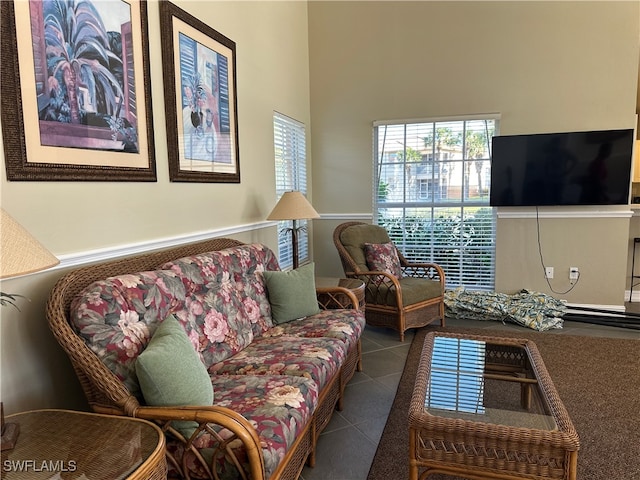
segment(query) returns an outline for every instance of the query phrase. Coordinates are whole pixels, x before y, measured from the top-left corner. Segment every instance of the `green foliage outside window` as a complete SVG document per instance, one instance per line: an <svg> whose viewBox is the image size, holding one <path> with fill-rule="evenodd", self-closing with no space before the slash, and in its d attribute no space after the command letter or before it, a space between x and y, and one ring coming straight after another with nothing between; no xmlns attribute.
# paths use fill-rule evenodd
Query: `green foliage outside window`
<svg viewBox="0 0 640 480"><path fill-rule="evenodd" d="M440 215L432 219L428 216L412 216L398 217L381 215L378 220L378 224L383 226L408 260L418 262L431 262L439 264L444 268L452 284L473 284L473 272L492 270L494 262L493 251L494 236L493 210L489 207L480 207L471 214L467 214L464 220L458 215ZM469 278L459 278L466 275L461 271L460 258L464 258L464 270Z"/></svg>

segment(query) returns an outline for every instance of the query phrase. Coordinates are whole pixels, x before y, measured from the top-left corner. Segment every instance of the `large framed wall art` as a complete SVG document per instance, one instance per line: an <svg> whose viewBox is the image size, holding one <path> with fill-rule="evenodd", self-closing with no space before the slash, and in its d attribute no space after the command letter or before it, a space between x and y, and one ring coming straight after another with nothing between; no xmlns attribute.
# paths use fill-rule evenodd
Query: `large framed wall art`
<svg viewBox="0 0 640 480"><path fill-rule="evenodd" d="M146 0L7 0L0 3L2 53L0 75L1 117L7 178L11 181L157 181L153 137Z"/></svg>
<svg viewBox="0 0 640 480"><path fill-rule="evenodd" d="M240 183L236 86L236 46L234 42L183 10L168 1L162 1L160 7L161 33L169 166L170 180L176 182L207 182Z"/></svg>

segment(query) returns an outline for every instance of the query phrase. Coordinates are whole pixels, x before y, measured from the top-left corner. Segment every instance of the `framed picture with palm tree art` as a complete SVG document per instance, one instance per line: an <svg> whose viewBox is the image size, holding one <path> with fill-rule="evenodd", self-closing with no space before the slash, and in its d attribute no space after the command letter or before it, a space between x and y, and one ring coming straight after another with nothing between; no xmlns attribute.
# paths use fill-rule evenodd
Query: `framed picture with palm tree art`
<svg viewBox="0 0 640 480"><path fill-rule="evenodd" d="M2 54L0 74L1 117L7 178L11 181L156 181L156 170L153 135L148 42L147 5L145 0L0 0Z"/></svg>
<svg viewBox="0 0 640 480"><path fill-rule="evenodd" d="M236 86L236 43L167 0L159 4L165 95L165 114L167 129L169 170L171 182L197 182L240 183L238 140Z"/></svg>

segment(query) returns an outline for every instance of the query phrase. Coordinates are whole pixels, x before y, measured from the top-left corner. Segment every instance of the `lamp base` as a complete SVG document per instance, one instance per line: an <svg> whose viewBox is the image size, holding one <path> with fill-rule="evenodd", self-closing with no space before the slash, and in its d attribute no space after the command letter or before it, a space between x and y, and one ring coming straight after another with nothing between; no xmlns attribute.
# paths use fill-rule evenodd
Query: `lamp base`
<svg viewBox="0 0 640 480"><path fill-rule="evenodd" d="M14 448L19 434L19 424L15 423L5 423L4 418L3 404L0 401L1 432L0 450L2 451L9 450Z"/></svg>

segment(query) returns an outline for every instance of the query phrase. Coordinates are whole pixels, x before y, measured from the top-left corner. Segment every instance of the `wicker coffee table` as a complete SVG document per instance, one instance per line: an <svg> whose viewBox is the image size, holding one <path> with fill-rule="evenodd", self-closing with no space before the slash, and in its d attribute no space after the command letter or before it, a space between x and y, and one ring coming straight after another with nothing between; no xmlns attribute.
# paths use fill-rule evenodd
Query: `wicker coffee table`
<svg viewBox="0 0 640 480"><path fill-rule="evenodd" d="M432 331L426 337L409 412L410 452L410 480L425 479L432 474L441 473L472 479L553 479L576 480L579 439L566 410L558 395L535 344L525 339L464 335Z"/></svg>

